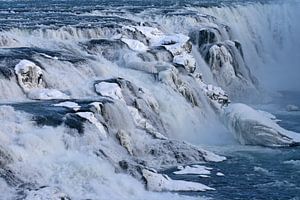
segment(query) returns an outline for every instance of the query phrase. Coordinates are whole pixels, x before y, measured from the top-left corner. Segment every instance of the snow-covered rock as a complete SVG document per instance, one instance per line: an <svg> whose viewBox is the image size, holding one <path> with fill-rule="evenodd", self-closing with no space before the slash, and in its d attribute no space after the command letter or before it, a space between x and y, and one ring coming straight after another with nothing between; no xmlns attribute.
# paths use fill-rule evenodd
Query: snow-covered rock
<svg viewBox="0 0 300 200"><path fill-rule="evenodd" d="M21 87L25 92L29 92L31 89L42 88L44 87L44 84L42 79L43 73L42 74L42 69L34 63L28 60L21 60L15 67L15 71L17 78L18 82Z"/></svg>
<svg viewBox="0 0 300 200"><path fill-rule="evenodd" d="M230 104L225 110L223 117L223 119L228 127L233 132L235 137L241 144L250 145L257 145L274 147L283 146L287 146L298 145L300 142L300 134L295 132L289 131L279 126L276 122L260 112L244 104Z"/></svg>
<svg viewBox="0 0 300 200"><path fill-rule="evenodd" d="M194 58L191 54L192 46L189 40L191 39L187 36L182 34L175 34L169 35L164 33L157 28L145 26L134 26L130 27L126 26L125 29L135 32L139 32L146 37L147 41L149 41L149 47L163 47L170 52L173 56L173 63L178 66L184 67L188 72L194 72L196 68L196 62ZM144 51L148 49L142 42L129 39L122 39L130 48L136 51Z"/></svg>
<svg viewBox="0 0 300 200"><path fill-rule="evenodd" d="M172 180L171 178L164 174L160 174L156 172L145 169L142 170L143 175L146 180L147 184L147 188L152 191L201 191L214 190L216 189L212 188L200 183L186 181L180 180Z"/></svg>
<svg viewBox="0 0 300 200"><path fill-rule="evenodd" d="M121 89L118 84L114 83L106 82L105 81L95 84L95 88L97 93L101 94L103 96L111 97L113 99L124 101L125 101L123 96L122 93Z"/></svg>
<svg viewBox="0 0 300 200"><path fill-rule="evenodd" d="M68 96L60 91L55 89L51 89L45 88L45 83L43 80L43 72L41 68L34 63L28 60L22 60L14 67L18 82L20 86L30 99L40 100L61 99L69 99L69 96Z"/></svg>
<svg viewBox="0 0 300 200"><path fill-rule="evenodd" d="M117 135L116 135L118 140L120 141L121 146L122 146L127 150L130 155L133 155L133 148L131 138L129 134L123 130L119 130L117 133Z"/></svg>
<svg viewBox="0 0 300 200"><path fill-rule="evenodd" d="M185 52L183 53L182 53L178 55L174 56L173 62L178 65L182 66L189 72L194 72L196 68L196 61L195 59L192 55Z"/></svg>
<svg viewBox="0 0 300 200"><path fill-rule="evenodd" d="M90 112L76 112L77 115L87 120L92 124L96 126L96 127L99 131L99 132L102 137L103 138L107 138L107 134L105 129L104 127L95 116L94 113Z"/></svg>

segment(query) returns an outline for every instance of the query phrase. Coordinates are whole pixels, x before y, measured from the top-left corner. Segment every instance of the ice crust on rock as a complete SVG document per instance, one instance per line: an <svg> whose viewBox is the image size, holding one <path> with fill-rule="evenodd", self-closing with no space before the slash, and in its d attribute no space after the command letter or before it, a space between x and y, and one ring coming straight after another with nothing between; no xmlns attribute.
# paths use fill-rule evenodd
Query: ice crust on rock
<svg viewBox="0 0 300 200"><path fill-rule="evenodd" d="M283 146L289 146L298 145L300 141L300 134L295 132L289 131L281 127L273 120L264 114L244 104L230 104L225 110L224 114L223 119L225 123L233 132L235 137L240 143L248 145L257 145L274 147Z"/></svg>
<svg viewBox="0 0 300 200"><path fill-rule="evenodd" d="M190 39L188 36L181 34L176 34L170 35L163 33L160 29L146 26L126 26L124 28L130 31L137 32L135 31L142 33L146 38L149 42L148 46L151 48L160 46L163 47L170 52L173 56L173 63L184 68L189 72L194 72L196 68L196 63L195 59L191 54L191 46ZM138 51L144 51L148 48L141 43L129 39L122 39L132 49Z"/></svg>
<svg viewBox="0 0 300 200"><path fill-rule="evenodd" d="M45 88L45 83L43 79L43 73L41 68L34 63L28 60L21 60L15 67L15 71L19 85L28 96L29 98L39 100L61 99L67 99L70 97L69 96L56 89L51 89Z"/></svg>
<svg viewBox="0 0 300 200"><path fill-rule="evenodd" d="M147 188L152 191L201 191L214 190L216 189L212 188L200 183L186 181L180 180L173 180L165 174L161 174L145 169L142 170L143 175L147 182Z"/></svg>
<svg viewBox="0 0 300 200"><path fill-rule="evenodd" d="M94 113L90 112L76 112L77 115L87 120L91 123L96 126L98 130L99 130L102 137L105 138L107 137L107 135L106 131L104 127L95 116Z"/></svg>
<svg viewBox="0 0 300 200"><path fill-rule="evenodd" d="M300 108L298 106L294 105L287 105L286 110L290 112L299 111L300 111Z"/></svg>
<svg viewBox="0 0 300 200"><path fill-rule="evenodd" d="M179 170L172 173L179 175L188 174L207 175L211 174L211 172L212 168L207 167L202 165L190 165L192 166L188 166L182 167L184 166L179 166L176 168Z"/></svg>
<svg viewBox="0 0 300 200"><path fill-rule="evenodd" d="M133 155L133 150L132 143L130 135L123 130L119 130L117 133L117 135L116 135L120 142L121 146L122 146L127 150L130 155Z"/></svg>
<svg viewBox="0 0 300 200"><path fill-rule="evenodd" d="M120 101L125 101L121 91L121 89L118 84L114 83L105 82L101 82L96 84L95 83L95 88L98 93L104 96L111 97L113 99L122 100Z"/></svg>
<svg viewBox="0 0 300 200"><path fill-rule="evenodd" d="M32 62L27 60L21 60L15 67L15 72L17 76L18 82L19 84L25 92L29 92L31 89L42 88L44 87L44 84L42 79L43 73L42 74L42 69Z"/></svg>
<svg viewBox="0 0 300 200"><path fill-rule="evenodd" d="M248 67L245 60L243 51L241 43L236 40L232 40L228 35L227 29L224 34L224 26L215 21L215 26L201 27L197 30L191 32L190 36L193 43L198 46L198 50L205 60L210 68L212 74L214 79L217 83L220 86L224 89L230 94L231 98L243 99L251 94L256 94L258 85L257 81L253 76ZM236 90L240 91L237 96Z"/></svg>

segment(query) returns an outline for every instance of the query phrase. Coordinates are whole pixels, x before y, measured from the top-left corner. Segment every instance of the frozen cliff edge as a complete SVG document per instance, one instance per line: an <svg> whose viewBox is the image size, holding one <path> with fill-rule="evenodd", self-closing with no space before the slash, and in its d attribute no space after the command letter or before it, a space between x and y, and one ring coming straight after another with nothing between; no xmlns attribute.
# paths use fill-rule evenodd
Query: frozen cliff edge
<svg viewBox="0 0 300 200"><path fill-rule="evenodd" d="M244 104L237 103L235 104L230 104L224 111L222 118L224 122L234 135L237 140L242 144L249 145L256 145L272 147L282 147L300 145L300 134L295 132L289 131L281 127L273 120L264 113L256 110Z"/></svg>

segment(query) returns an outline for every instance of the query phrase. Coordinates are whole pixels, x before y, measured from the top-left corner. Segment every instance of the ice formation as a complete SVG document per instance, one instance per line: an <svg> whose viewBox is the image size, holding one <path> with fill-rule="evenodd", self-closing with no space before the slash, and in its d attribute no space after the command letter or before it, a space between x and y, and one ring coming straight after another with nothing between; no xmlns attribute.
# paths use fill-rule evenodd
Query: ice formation
<svg viewBox="0 0 300 200"><path fill-rule="evenodd" d="M201 165L193 165L191 166L186 166L184 167L180 166L176 168L180 171L178 171L172 172L175 174L193 174L204 175L208 175L212 172L209 171L213 168L206 167Z"/></svg>
<svg viewBox="0 0 300 200"><path fill-rule="evenodd" d="M144 169L143 174L147 182L147 186L149 190L156 191L199 191L216 190L214 189L209 187L203 184L199 183L192 182L180 180L173 180L169 177L166 175L161 174Z"/></svg>
<svg viewBox="0 0 300 200"><path fill-rule="evenodd" d="M294 132L286 130L278 125L277 123L264 113L262 113L244 104L230 104L225 110L223 118L225 122L234 134L235 138L243 144L254 145L268 146L272 147L281 146L289 146L298 145L300 141L300 135Z"/></svg>
<svg viewBox="0 0 300 200"><path fill-rule="evenodd" d="M42 69L32 62L27 60L21 60L15 67L15 74L16 72L18 82L21 87L28 96L29 98L34 99L42 100L57 99L68 99L69 97L65 94L59 91L60 90L44 88L45 84L43 78L43 74Z"/></svg>

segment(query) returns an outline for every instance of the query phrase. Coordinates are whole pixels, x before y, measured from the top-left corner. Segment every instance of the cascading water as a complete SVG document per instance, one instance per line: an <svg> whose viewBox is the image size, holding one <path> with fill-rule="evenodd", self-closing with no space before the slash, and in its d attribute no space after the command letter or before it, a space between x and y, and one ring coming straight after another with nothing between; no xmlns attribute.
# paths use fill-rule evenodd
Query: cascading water
<svg viewBox="0 0 300 200"><path fill-rule="evenodd" d="M246 179L240 178L238 172L249 175L251 184L257 181L259 185L268 184L272 173L279 183L283 179L277 173L288 164L298 162L292 158L298 155L295 149L284 150L290 160L280 157L277 171L270 172L262 167L270 167L263 156L276 157L276 151L257 148L250 149L237 144L276 147L298 146L300 142L297 126L285 125L298 119L289 119L278 125L274 115L237 102L263 102L260 97L267 97L280 90L299 90L299 85L295 84L297 79L300 26L298 22L300 2L255 2L225 1L215 2L173 1L169 2L153 1L149 2L143 1L58 1L50 0L43 3L36 1L14 1L0 1L0 121L0 199L163 199L167 198L192 199L205 195L219 199L260 199L278 186L265 185L266 190L251 197L247 189L243 190L235 184L247 185ZM287 172L287 198L295 197L300 176L297 172L294 179ZM254 172L265 174L261 178L244 172L255 164L247 157L253 153L258 166L254 166ZM201 148L199 144L225 155L229 155L228 159ZM183 196L165 191L179 192L186 191ZM245 157L235 150L231 147L246 152ZM272 198L276 199L282 194L274 192ZM232 190L238 190L239 194L233 196ZM289 106L297 111L297 105ZM235 169L232 165L244 167ZM152 191L164 191L160 194Z"/></svg>
<svg viewBox="0 0 300 200"><path fill-rule="evenodd" d="M232 35L232 37L240 41L243 47L246 62L251 68L251 70L259 80L262 87L272 92L280 90L300 90L297 84L299 71L299 58L298 54L300 45L299 41L300 25L298 22L300 5L299 1L288 1L283 3L274 1L274 3L266 4L258 3L245 6L237 5L233 7L224 7L200 8L199 12L215 16L230 27Z"/></svg>

